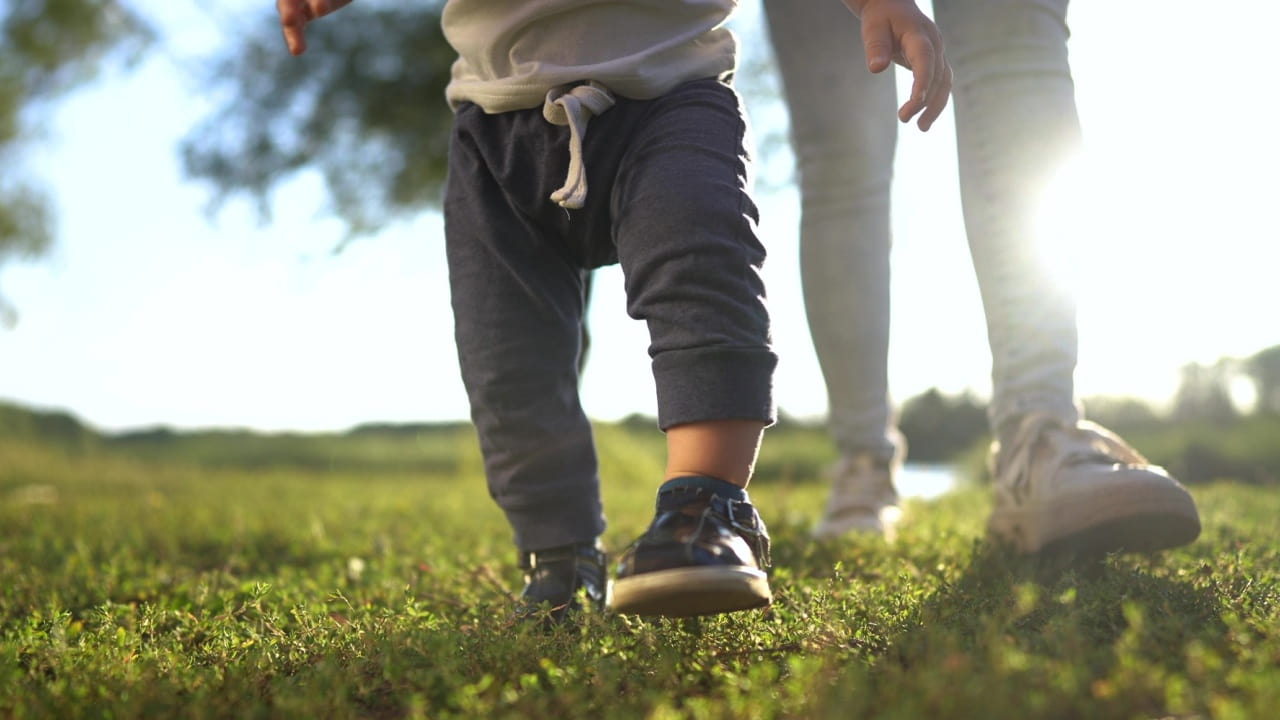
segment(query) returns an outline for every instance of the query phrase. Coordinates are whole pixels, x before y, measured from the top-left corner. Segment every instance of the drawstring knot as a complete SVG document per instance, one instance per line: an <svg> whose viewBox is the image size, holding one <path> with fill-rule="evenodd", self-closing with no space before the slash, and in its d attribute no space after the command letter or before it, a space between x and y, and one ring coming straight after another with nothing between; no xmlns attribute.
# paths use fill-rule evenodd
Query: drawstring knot
<svg viewBox="0 0 1280 720"><path fill-rule="evenodd" d="M582 156L582 140L591 117L602 114L615 104L615 97L606 87L592 80L585 84L555 87L548 92L543 108L544 119L555 125L570 127L570 159L566 180L563 186L551 194L550 199L562 207L569 209L579 209L583 207L587 192L586 172Z"/></svg>

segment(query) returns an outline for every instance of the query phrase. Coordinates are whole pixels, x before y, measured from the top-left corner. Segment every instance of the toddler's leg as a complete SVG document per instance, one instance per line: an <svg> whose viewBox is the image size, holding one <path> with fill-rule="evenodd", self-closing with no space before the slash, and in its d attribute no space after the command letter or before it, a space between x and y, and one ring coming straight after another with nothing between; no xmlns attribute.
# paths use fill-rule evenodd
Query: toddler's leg
<svg viewBox="0 0 1280 720"><path fill-rule="evenodd" d="M658 400L658 423L664 430L689 423L725 420L751 420L766 424L773 420L772 374L777 361L770 345L769 322L760 270L766 253L756 234L757 210L747 191L749 167L745 143L746 121L732 88L710 80L687 83L652 103L619 170L611 198L618 258L624 273L628 314L648 324Z"/></svg>
<svg viewBox="0 0 1280 720"><path fill-rule="evenodd" d="M621 612L666 615L697 615L759 607L772 599L763 570L768 558L768 534L742 488L749 480L761 429L773 419L771 380L776 360L770 346L768 318L759 270L766 254L756 235L757 211L748 193L748 157L744 146L746 126L735 92L714 80L687 84L650 103L644 121L632 137L611 198L618 255L625 277L629 314L648 322L661 428L668 432L668 480L659 488L656 520L620 561L613 606Z"/></svg>
<svg viewBox="0 0 1280 720"><path fill-rule="evenodd" d="M521 181L521 158L506 157L501 164L493 156L513 146L505 129L490 127L505 122L505 116L486 116L474 109L460 112L452 146L445 206L446 237L458 356L484 458L489 492L511 522L517 546L523 553L593 542L604 528L590 426L579 403L576 366L583 299L583 271L572 263L554 237L519 211L504 193L504 187ZM495 178L495 165L506 175Z"/></svg>
<svg viewBox="0 0 1280 720"><path fill-rule="evenodd" d="M765 423L757 420L709 420L673 426L667 430L668 457L665 475L668 479L689 476L704 476L718 478L739 487L746 487L752 473Z"/></svg>

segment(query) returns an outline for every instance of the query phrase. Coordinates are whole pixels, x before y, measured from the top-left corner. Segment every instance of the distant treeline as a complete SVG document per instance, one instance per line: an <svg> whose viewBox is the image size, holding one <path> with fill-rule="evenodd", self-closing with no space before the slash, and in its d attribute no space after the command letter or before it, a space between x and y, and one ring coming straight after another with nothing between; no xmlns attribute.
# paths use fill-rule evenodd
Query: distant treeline
<svg viewBox="0 0 1280 720"><path fill-rule="evenodd" d="M1207 365L1192 363L1182 368L1179 386L1167 406L1158 407L1137 398L1102 396L1084 398L1085 417L1118 432L1153 462L1164 466L1184 482L1197 483L1226 478L1249 483L1270 484L1280 482L1280 346L1273 346L1247 358L1224 358ZM909 443L911 460L924 461L960 461L976 476L981 476L989 435L984 403L971 395L947 396L932 389L903 403L899 424Z"/></svg>
<svg viewBox="0 0 1280 720"><path fill-rule="evenodd" d="M37 441L69 453L118 452L140 458L210 467L261 469L277 467L384 473L450 472L479 462L471 423L368 423L340 433L261 433L245 430L176 431L165 426L119 433L100 433L66 412L36 410L0 402L0 440ZM1267 484L1280 482L1280 349L1279 345L1245 359L1224 359L1210 365L1188 365L1183 369L1181 386L1165 409L1134 398L1096 397L1084 399L1087 417L1117 431L1154 462L1165 466L1186 483L1203 482L1223 478ZM909 461L961 464L966 474L980 479L989 436L985 401L971 394L950 395L931 389L902 403L898 422L909 444ZM816 479L836 455L822 422L784 416L768 435L756 470L761 480L804 481ZM625 434L628 443L658 456L663 450L653 417L634 415L612 425Z"/></svg>
<svg viewBox="0 0 1280 720"><path fill-rule="evenodd" d="M0 439L37 441L71 454L118 452L145 459L219 468L266 469L281 467L317 470L388 472L448 472L462 463L472 463L473 430L468 422L387 424L383 423L361 425L342 433L269 433L232 429L181 431L162 426L116 433L98 432L67 412L35 410L0 401Z"/></svg>

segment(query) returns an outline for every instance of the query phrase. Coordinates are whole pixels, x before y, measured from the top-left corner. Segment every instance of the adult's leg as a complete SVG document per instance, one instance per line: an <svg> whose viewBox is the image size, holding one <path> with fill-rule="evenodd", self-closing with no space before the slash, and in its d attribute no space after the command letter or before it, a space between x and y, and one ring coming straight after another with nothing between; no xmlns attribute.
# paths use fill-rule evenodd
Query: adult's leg
<svg viewBox="0 0 1280 720"><path fill-rule="evenodd" d="M984 302L993 357L993 397L991 419L999 441L994 450L994 507L988 519L988 532L1022 552L1067 551L1086 554L1163 549L1191 542L1200 531L1197 509L1189 493L1159 467L1153 466L1111 431L1081 421L1074 401L1073 374L1078 353L1074 301L1064 284L1055 281L1034 236L1034 214L1045 184L1079 142L1080 132L1067 56L1066 0L935 0L935 9L955 72L955 104L964 213L971 250Z"/></svg>
<svg viewBox="0 0 1280 720"><path fill-rule="evenodd" d="M790 114L791 135L800 183L802 212L800 241L802 284L809 325L829 396L830 430L843 455L853 456L869 451L883 462L893 459L896 445L891 438L891 412L887 386L887 360L890 318L890 188L897 131L895 82L891 70L874 76L867 70L858 20L839 3L819 0L765 0L764 5Z"/></svg>
<svg viewBox="0 0 1280 720"><path fill-rule="evenodd" d="M993 360L993 397L990 412L993 427L1003 433L1017 417L1033 411L1049 414L1070 425L1079 417L1074 402L1073 375L1077 357L1077 336L1074 298L1046 265L1034 235L1035 211L1045 184L1079 143L1080 130L1067 54L1067 0L935 0L935 12L955 74L954 98L963 209L971 253L984 305Z"/></svg>
<svg viewBox="0 0 1280 720"><path fill-rule="evenodd" d="M486 116L474 107L460 111L451 148L445 207L446 239L458 356L483 454L489 491L513 527L517 548L529 552L592 541L604 530L591 430L578 399L577 370L584 273L555 233L506 194L506 189L536 186L542 158L551 153L519 153L533 143L510 143L513 133L529 139L530 133L548 135L556 132L536 112Z"/></svg>

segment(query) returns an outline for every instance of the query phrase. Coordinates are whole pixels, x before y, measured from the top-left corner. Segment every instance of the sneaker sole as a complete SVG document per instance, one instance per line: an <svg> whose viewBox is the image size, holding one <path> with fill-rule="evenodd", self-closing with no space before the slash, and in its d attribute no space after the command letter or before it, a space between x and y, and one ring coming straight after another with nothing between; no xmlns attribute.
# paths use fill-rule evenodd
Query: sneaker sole
<svg viewBox="0 0 1280 720"><path fill-rule="evenodd" d="M1039 553L1046 554L1067 554L1072 553L1085 556L1122 552L1146 553L1159 551L1189 544L1197 538L1201 529L1198 519L1179 515L1159 514L1136 515L1108 521L1082 531L1046 543Z"/></svg>
<svg viewBox="0 0 1280 720"><path fill-rule="evenodd" d="M1096 503L1090 512L1082 508L1074 512L1067 508L1054 508L1055 517L1084 517L1083 521L1074 523L1075 527L1061 527L1037 536L1028 531L1044 521L1033 513L1019 513L1007 512L992 516L988 524L988 534L995 539L1010 543L1018 551L1025 554L1056 554L1060 553L1099 554L1122 552L1153 552L1189 544L1198 537L1201 527L1197 511L1189 494L1183 491L1159 499L1145 498L1129 503L1113 503L1099 510Z"/></svg>
<svg viewBox="0 0 1280 720"><path fill-rule="evenodd" d="M692 567L649 572L617 580L613 583L610 607L614 612L644 616L685 617L717 614L752 609L767 606L773 601L766 575L762 571L738 567Z"/></svg>

